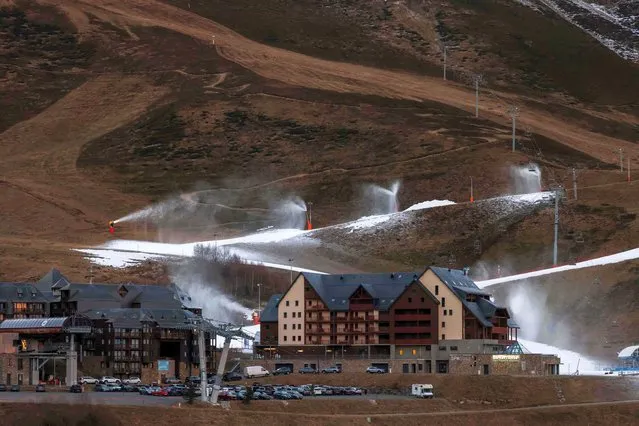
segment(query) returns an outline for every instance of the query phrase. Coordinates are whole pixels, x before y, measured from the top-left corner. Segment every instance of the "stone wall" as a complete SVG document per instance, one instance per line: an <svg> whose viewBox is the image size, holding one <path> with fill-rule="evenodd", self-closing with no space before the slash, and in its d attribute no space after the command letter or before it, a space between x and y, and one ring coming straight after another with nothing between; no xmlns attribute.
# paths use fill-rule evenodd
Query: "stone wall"
<svg viewBox="0 0 639 426"><path fill-rule="evenodd" d="M463 355L451 355L448 359L448 368L449 374L466 375L480 375L484 374L497 375L548 375L553 373L551 366L556 366L557 370L560 360L556 356L534 354L512 355L501 355L481 354L471 355L465 354ZM355 359L329 360L316 358L294 359L287 359L283 358L276 360L247 360L242 363L242 373L245 366L260 365L270 371L282 366L290 366L296 373L301 367L310 366L320 369L334 365L341 365L342 371L348 373L365 371L367 367L373 365L389 369L389 373L427 374L436 371L434 363L431 359L405 359L401 360L375 359Z"/></svg>
<svg viewBox="0 0 639 426"><path fill-rule="evenodd" d="M14 354L0 354L0 383L9 385L18 383L19 374L22 374L22 383L27 384L29 380L29 365L28 360L23 360L21 370L18 369L19 365L17 358L17 354L13 353Z"/></svg>

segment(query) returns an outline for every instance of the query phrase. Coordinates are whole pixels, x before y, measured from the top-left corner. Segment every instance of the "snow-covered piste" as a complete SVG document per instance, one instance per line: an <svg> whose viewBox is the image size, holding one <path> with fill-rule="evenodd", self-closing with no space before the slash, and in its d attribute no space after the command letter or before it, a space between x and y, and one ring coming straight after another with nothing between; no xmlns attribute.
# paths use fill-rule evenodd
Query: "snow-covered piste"
<svg viewBox="0 0 639 426"><path fill-rule="evenodd" d="M630 250L611 255L580 262L570 265L565 265L536 271L519 274L482 281L476 281L476 284L481 288L487 287L493 285L521 280L570 270L586 268L610 264L618 263L639 258L639 248L635 248Z"/></svg>

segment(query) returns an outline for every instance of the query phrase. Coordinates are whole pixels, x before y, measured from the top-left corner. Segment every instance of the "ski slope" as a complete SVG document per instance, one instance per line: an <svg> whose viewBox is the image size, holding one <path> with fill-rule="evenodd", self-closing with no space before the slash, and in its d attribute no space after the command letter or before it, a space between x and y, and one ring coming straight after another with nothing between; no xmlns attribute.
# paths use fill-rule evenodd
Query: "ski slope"
<svg viewBox="0 0 639 426"><path fill-rule="evenodd" d="M576 263L576 264L560 266L531 272L519 274L482 281L476 281L476 283L480 288L484 288L493 285L521 280L566 271L610 264L618 263L630 260L634 260L639 258L639 248L635 248L630 250L611 255Z"/></svg>

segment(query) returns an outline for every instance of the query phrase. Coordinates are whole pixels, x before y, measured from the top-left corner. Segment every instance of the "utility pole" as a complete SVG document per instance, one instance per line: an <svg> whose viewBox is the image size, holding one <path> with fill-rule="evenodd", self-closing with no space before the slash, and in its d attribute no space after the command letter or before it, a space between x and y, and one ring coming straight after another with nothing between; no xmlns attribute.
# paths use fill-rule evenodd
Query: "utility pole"
<svg viewBox="0 0 639 426"><path fill-rule="evenodd" d="M290 271L290 282L292 285L293 281L293 274L292 263L294 259L290 258L289 257Z"/></svg>
<svg viewBox="0 0 639 426"><path fill-rule="evenodd" d="M474 202L473 184L473 179L471 175L470 180L470 201L471 203Z"/></svg>
<svg viewBox="0 0 639 426"><path fill-rule="evenodd" d="M197 329L198 337L199 362L200 370L200 377L201 381L200 385L201 395L201 400L206 403L207 400L207 388L208 380L207 382L206 363L205 338L205 334L203 324L203 320Z"/></svg>
<svg viewBox="0 0 639 426"><path fill-rule="evenodd" d="M479 116L479 86L483 80L483 76L480 74L475 74L474 79L476 96L475 115L476 118L480 117Z"/></svg>
<svg viewBox="0 0 639 426"><path fill-rule="evenodd" d="M555 199L555 204L554 227L554 233L553 256L553 266L556 266L558 262L557 260L558 256L558 242L559 220L559 190L557 187L554 191Z"/></svg>
<svg viewBox="0 0 639 426"><path fill-rule="evenodd" d="M623 151L620 147L619 149L620 163L620 169L623 174Z"/></svg>
<svg viewBox="0 0 639 426"><path fill-rule="evenodd" d="M576 172L575 168L572 169L573 185L574 199L576 200L578 199L577 184L577 179Z"/></svg>
<svg viewBox="0 0 639 426"><path fill-rule="evenodd" d="M630 182L631 182L630 162L630 159L628 156L627 161L627 181Z"/></svg>
<svg viewBox="0 0 639 426"><path fill-rule="evenodd" d="M444 53L444 62L443 75L443 79L446 80L447 80L447 52L448 46L444 45L443 47Z"/></svg>
<svg viewBox="0 0 639 426"><path fill-rule="evenodd" d="M512 152L515 152L516 134L516 118L518 117L519 113L519 108L515 106L511 106L509 110L509 113L511 117L512 123Z"/></svg>
<svg viewBox="0 0 639 426"><path fill-rule="evenodd" d="M258 317L261 317L261 288L262 284L260 283L257 284L258 290Z"/></svg>

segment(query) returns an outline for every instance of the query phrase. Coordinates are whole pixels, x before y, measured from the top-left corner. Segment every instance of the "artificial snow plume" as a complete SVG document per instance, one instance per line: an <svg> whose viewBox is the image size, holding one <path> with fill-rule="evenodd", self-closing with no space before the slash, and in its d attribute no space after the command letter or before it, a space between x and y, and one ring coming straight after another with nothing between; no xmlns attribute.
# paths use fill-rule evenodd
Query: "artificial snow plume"
<svg viewBox="0 0 639 426"><path fill-rule="evenodd" d="M163 201L152 205L145 208L129 214L114 221L116 223L143 221L149 221L155 223L169 217L174 219L191 214L197 209L198 204L191 199L186 197L180 196Z"/></svg>
<svg viewBox="0 0 639 426"><path fill-rule="evenodd" d="M340 225L338 227L354 230L358 230L365 229L377 226L391 219L392 215L390 213L386 215L376 215L363 217L357 220Z"/></svg>
<svg viewBox="0 0 639 426"><path fill-rule="evenodd" d="M299 196L295 196L276 202L273 211L273 219L278 228L297 229L305 229L307 221L307 207L305 202Z"/></svg>
<svg viewBox="0 0 639 426"><path fill-rule="evenodd" d="M538 165L534 163L530 163L523 166L511 166L510 171L511 180L513 185L515 194L522 194L537 193L541 191L541 171Z"/></svg>
<svg viewBox="0 0 639 426"><path fill-rule="evenodd" d="M235 301L230 297L222 293L217 284L215 279L208 274L199 270L191 264L187 263L177 267L177 270L172 274L172 278L178 287L190 297L192 306L186 307L202 308L203 314L205 318L226 322L236 323L243 319L250 317L252 310L245 307Z"/></svg>
<svg viewBox="0 0 639 426"><path fill-rule="evenodd" d="M530 353L538 354L555 355L559 357L561 362L559 370L559 374L564 375L603 375L602 363L589 358L577 352L538 342L525 339L518 338L519 343Z"/></svg>
<svg viewBox="0 0 639 426"><path fill-rule="evenodd" d="M366 204L368 204L368 212L374 215L379 215L395 213L399 211L398 195L401 185L400 181L395 181L387 188L374 184L369 184L364 187L364 193Z"/></svg>

